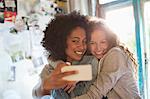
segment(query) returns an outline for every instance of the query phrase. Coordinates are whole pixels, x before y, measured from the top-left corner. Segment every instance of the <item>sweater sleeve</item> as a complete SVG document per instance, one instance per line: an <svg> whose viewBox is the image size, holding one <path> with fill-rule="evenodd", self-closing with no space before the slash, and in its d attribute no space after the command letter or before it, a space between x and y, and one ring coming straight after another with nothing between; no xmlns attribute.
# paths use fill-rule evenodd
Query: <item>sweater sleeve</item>
<svg viewBox="0 0 150 99"><path fill-rule="evenodd" d="M45 65L41 72L40 76L41 80L42 80L48 77L50 74L54 69L51 65Z"/></svg>
<svg viewBox="0 0 150 99"><path fill-rule="evenodd" d="M58 63L64 62L60 60L57 61L49 60L48 61L49 64L45 65L44 68L43 67L41 74L40 72L40 77L41 79L45 79L47 77L49 77L47 76L51 74L50 73L54 70Z"/></svg>
<svg viewBox="0 0 150 99"><path fill-rule="evenodd" d="M94 83L90 86L90 88L86 94L73 98L75 99L100 99L104 96L106 96L106 95L115 85L122 75L123 76L126 72L126 58L123 52L119 49L113 49L107 53L101 60L99 66L102 68L99 68L99 72L97 78Z"/></svg>

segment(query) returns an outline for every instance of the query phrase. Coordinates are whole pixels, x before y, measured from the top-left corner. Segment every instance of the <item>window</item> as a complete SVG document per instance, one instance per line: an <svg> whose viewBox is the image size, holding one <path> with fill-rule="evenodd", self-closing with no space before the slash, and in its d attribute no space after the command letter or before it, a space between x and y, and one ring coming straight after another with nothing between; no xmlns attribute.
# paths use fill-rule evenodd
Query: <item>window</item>
<svg viewBox="0 0 150 99"><path fill-rule="evenodd" d="M147 86L150 85L150 81L147 80L150 79L150 72L149 75L147 71L150 70L149 64L148 63L148 59L149 61L150 57L145 57L147 56L145 55L150 56L149 51L150 53L150 14L148 14L148 11L150 4L148 6L148 1L144 6L145 12L145 23L146 31L148 32L143 32L142 27L144 27L143 24L143 20L140 20L144 17L141 14L142 13L141 4L145 1L129 0L117 0L109 2L103 4L104 8L106 12L106 19L114 31L119 37L121 41L124 41L121 43L125 43L129 49L133 52L138 61L139 65L139 84L140 92L142 96L144 99L148 99L148 91L150 91L150 87ZM145 60L146 58L146 62ZM145 33L147 34L144 34Z"/></svg>
<svg viewBox="0 0 150 99"><path fill-rule="evenodd" d="M150 14L148 10L150 9L150 0L149 2L145 2L144 7L144 12L145 26L145 36L144 34L145 38L145 44L146 48L145 46L146 50L145 48L146 54L146 63L145 61L146 69L146 78L147 80L146 81L147 87L148 85L147 89L148 91L147 91L147 96L150 97L150 93L149 94L148 92L150 92L150 73L149 74L150 68Z"/></svg>
<svg viewBox="0 0 150 99"><path fill-rule="evenodd" d="M135 25L134 27L135 22L134 21L133 10L132 6L128 6L126 7L120 8L112 10L106 12L106 20L107 20L109 25L111 26L114 31L118 36L122 42L122 43L126 44L126 45L132 52L136 53L135 35Z"/></svg>

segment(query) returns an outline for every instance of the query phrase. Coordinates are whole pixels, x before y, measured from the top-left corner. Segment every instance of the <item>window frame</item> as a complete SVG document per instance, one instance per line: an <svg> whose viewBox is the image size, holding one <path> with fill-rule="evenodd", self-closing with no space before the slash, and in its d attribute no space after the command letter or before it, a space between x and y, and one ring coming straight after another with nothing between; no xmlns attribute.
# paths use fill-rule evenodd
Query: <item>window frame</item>
<svg viewBox="0 0 150 99"><path fill-rule="evenodd" d="M150 0L144 0L146 1L140 0L117 0L115 1L110 2L103 4L101 4L106 12L107 11L108 11L116 9L121 8L128 6L133 6L134 17L135 23L135 32L136 46L136 50L138 63L139 67L138 72L138 81L140 92L141 95L143 99L148 99L147 90L147 85L146 80L149 80L147 79L146 78L146 62L145 64L146 54L147 56L145 49L144 32L145 27L144 26L144 16L142 12L143 12L143 8L141 7L144 7L144 2L149 1L150 1Z"/></svg>

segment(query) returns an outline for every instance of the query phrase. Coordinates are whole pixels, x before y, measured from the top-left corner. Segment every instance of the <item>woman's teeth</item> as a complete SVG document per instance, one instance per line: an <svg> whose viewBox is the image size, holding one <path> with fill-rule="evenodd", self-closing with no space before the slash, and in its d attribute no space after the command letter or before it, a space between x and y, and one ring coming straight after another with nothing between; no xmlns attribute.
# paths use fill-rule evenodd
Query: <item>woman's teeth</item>
<svg viewBox="0 0 150 99"><path fill-rule="evenodd" d="M76 54L82 55L84 53L80 51L75 51Z"/></svg>

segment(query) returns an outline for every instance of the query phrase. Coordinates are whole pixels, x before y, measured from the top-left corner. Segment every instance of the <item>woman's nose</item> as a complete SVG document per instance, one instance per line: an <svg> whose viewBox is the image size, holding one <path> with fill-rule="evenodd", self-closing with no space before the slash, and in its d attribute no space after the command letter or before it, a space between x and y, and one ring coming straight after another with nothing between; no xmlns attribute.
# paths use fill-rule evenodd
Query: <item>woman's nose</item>
<svg viewBox="0 0 150 99"><path fill-rule="evenodd" d="M100 44L96 44L96 49L99 51L101 49L101 45Z"/></svg>
<svg viewBox="0 0 150 99"><path fill-rule="evenodd" d="M78 48L80 48L82 50L86 48L86 44L82 43L81 42L78 46Z"/></svg>

